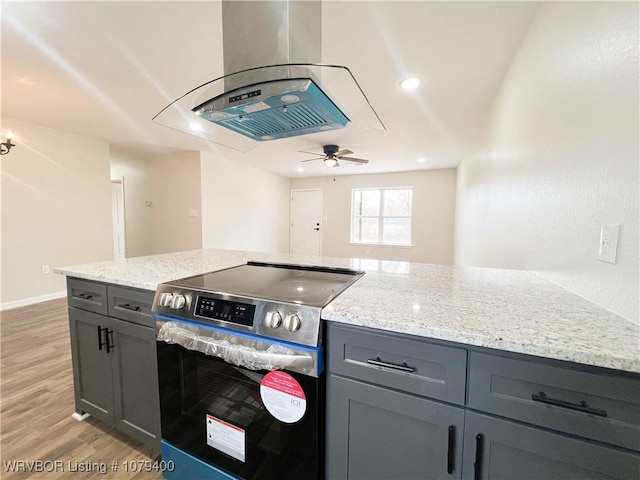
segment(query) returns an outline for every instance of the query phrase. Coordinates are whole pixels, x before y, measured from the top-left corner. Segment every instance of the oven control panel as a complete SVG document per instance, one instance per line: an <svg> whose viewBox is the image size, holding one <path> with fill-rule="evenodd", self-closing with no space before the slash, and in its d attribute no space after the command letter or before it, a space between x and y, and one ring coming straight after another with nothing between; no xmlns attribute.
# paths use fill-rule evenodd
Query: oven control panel
<svg viewBox="0 0 640 480"><path fill-rule="evenodd" d="M310 306L264 300L218 293L197 291L179 286L160 284L156 292L152 312L171 316L179 319L196 321L275 339L311 346L318 346L321 321L321 308Z"/></svg>
<svg viewBox="0 0 640 480"><path fill-rule="evenodd" d="M248 326L252 326L255 314L256 306L254 305L246 304L225 300L202 296L198 296L195 307L194 316L209 319L219 320L236 324Z"/></svg>

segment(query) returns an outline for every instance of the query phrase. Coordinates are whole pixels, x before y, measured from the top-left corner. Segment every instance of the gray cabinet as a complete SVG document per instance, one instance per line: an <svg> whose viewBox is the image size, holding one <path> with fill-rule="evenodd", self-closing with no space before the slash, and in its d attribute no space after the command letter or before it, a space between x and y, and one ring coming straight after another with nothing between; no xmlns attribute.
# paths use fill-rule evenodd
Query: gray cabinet
<svg viewBox="0 0 640 480"><path fill-rule="evenodd" d="M160 422L155 334L150 310L154 293L69 278L68 282L69 302L69 315L76 409L80 413L88 413L107 424L113 426L134 438L159 450L160 434ZM91 309L82 310L87 304ZM93 313L99 310L104 314Z"/></svg>
<svg viewBox="0 0 640 480"><path fill-rule="evenodd" d="M327 326L327 479L389 479L404 480L461 478L470 480L565 479L640 479L640 376L562 362L419 338L329 322Z"/></svg>
<svg viewBox="0 0 640 480"><path fill-rule="evenodd" d="M567 365L549 364L529 359L512 358L479 352L471 352L470 357L468 406L477 410L596 441L633 450L640 451L640 383L639 379L592 370L579 370Z"/></svg>
<svg viewBox="0 0 640 480"><path fill-rule="evenodd" d="M72 307L69 308L70 335L73 365L74 383L76 410L80 413L86 412L106 423L113 424L113 397L111 357L107 352L104 343L105 328L109 326L107 317Z"/></svg>
<svg viewBox="0 0 640 480"><path fill-rule="evenodd" d="M434 478L460 478L462 462L462 436L464 421L464 410L417 396L332 375L329 379L328 429L327 478L333 480L343 479L360 480L393 480Z"/></svg>
<svg viewBox="0 0 640 480"><path fill-rule="evenodd" d="M464 417L464 409L441 401L464 404L466 353L464 349L351 327L328 324L327 431L327 478L332 480L345 479L355 480L394 479L461 478Z"/></svg>
<svg viewBox="0 0 640 480"><path fill-rule="evenodd" d="M533 359L522 356L506 356L472 350L469 360L468 407L491 415L466 412L465 427L463 478L476 480L516 479L640 479L640 401L640 380L637 375L624 376L599 369L580 368L570 364Z"/></svg>
<svg viewBox="0 0 640 480"><path fill-rule="evenodd" d="M463 478L471 480L537 480L636 479L640 478L640 466L638 455L586 441L513 422L467 411L465 421Z"/></svg>

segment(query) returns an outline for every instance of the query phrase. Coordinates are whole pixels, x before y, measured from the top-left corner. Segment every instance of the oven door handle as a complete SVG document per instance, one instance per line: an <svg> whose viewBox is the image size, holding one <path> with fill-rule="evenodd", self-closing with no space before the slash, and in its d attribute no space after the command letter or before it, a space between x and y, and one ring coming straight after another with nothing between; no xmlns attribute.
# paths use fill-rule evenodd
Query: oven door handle
<svg viewBox="0 0 640 480"><path fill-rule="evenodd" d="M297 352L293 348L277 343L243 337L220 331L182 323L169 321L162 324L157 334L157 340L179 345L189 350L198 351L210 356L215 356L231 364L253 370L272 370L291 369L305 374L313 375L316 369L316 362L312 354L305 352Z"/></svg>

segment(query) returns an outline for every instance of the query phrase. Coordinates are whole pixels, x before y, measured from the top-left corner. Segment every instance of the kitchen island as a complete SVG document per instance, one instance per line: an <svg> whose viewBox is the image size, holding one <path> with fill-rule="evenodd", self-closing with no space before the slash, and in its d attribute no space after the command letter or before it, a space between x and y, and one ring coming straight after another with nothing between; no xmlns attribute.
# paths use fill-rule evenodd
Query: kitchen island
<svg viewBox="0 0 640 480"><path fill-rule="evenodd" d="M329 321L519 353L630 372L640 373L640 327L541 278L531 272L511 270L421 264L413 263L226 250L203 249L73 266L59 267L53 271L71 277L154 291L159 283L240 265L250 260L269 262L362 269L367 274L323 309L323 318Z"/></svg>
<svg viewBox="0 0 640 480"><path fill-rule="evenodd" d="M640 327L540 278L533 272L371 260L205 249L59 268L54 271L68 276L72 349L78 358L83 352L76 344L95 344L95 327L105 332L108 353L112 331L122 344L113 357L113 393L89 372L83 380L79 365L74 365L77 410L101 414L128 434L153 446L159 441L159 422L135 411L139 404L156 405L157 377L143 373L156 370L154 329L149 305L158 284L244 264L248 261L361 269L367 273L324 307L326 364L326 478L474 478L636 478L640 469ZM117 371L118 358L130 358L140 372ZM94 360L89 348L84 351L90 365ZM105 407L94 408L104 398L110 398ZM115 411L115 421L109 419L109 404ZM107 390L91 399L86 399L100 389ZM135 380L145 376L146 385ZM380 440L387 435L393 442Z"/></svg>

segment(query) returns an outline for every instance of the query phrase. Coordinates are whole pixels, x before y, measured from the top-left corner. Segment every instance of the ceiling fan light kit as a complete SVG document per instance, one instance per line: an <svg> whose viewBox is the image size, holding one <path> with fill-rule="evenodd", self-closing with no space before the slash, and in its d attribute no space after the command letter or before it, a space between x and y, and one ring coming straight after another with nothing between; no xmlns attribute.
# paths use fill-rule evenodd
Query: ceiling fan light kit
<svg viewBox="0 0 640 480"><path fill-rule="evenodd" d="M347 149L340 150L339 145L323 145L323 156L317 157L301 161L306 162L318 160L323 160L324 164L329 167L336 167L340 166L339 161L343 161L350 162L355 165L362 165L367 164L369 160L345 156L354 153ZM307 152L303 151L300 153L305 153L316 154L313 152Z"/></svg>
<svg viewBox="0 0 640 480"><path fill-rule="evenodd" d="M325 165L329 167L334 167L338 165L338 160L332 157L328 157L330 158L325 158L324 161Z"/></svg>

